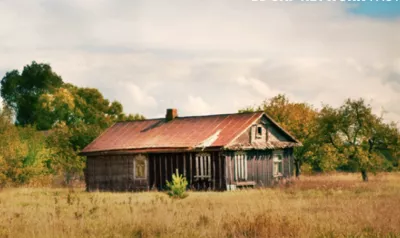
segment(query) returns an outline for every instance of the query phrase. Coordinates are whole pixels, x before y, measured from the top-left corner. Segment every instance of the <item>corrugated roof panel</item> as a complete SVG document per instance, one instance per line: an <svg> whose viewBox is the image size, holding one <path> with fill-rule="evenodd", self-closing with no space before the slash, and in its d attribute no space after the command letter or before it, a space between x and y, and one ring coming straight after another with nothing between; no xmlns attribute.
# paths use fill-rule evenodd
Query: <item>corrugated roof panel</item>
<svg viewBox="0 0 400 238"><path fill-rule="evenodd" d="M252 113L232 114L189 117L178 117L168 122L163 119L153 119L147 120L116 123L90 144L82 151L84 153L113 150L141 149L148 148L194 148L213 136L219 131L216 139L208 146L215 147L221 147L226 145L230 142L253 123L257 119L264 113L261 112Z"/></svg>

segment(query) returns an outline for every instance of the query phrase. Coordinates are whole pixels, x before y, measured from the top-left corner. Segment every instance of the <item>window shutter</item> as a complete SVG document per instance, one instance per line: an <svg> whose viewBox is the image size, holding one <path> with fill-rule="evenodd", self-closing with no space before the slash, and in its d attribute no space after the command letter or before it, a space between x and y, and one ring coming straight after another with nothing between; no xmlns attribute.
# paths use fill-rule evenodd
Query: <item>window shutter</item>
<svg viewBox="0 0 400 238"><path fill-rule="evenodd" d="M206 179L206 178L210 179L211 177L211 155L207 153L200 153L202 154L197 154L195 157L196 174L194 177L198 179Z"/></svg>
<svg viewBox="0 0 400 238"><path fill-rule="evenodd" d="M236 153L233 158L234 158L234 177L235 181L246 180L247 180L247 155L244 153Z"/></svg>

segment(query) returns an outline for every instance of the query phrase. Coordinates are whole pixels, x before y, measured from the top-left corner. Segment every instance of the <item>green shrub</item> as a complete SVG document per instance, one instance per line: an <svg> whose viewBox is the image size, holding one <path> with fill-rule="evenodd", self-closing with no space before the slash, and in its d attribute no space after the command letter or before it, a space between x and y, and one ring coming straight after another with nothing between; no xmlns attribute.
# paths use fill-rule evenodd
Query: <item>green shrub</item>
<svg viewBox="0 0 400 238"><path fill-rule="evenodd" d="M172 182L166 181L168 189L169 189L168 194L170 197L177 198L183 198L187 197L186 189L188 184L188 183L185 177L184 177L178 173L178 170L176 170L176 173L172 175Z"/></svg>

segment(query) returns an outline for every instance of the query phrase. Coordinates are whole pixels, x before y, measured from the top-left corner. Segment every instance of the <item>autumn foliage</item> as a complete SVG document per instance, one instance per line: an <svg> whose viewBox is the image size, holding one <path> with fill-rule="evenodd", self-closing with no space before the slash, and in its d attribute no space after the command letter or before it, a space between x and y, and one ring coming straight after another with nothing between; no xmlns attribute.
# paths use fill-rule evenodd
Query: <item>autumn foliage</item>
<svg viewBox="0 0 400 238"><path fill-rule="evenodd" d="M279 95L265 101L261 105L254 107L248 107L239 111L264 111L303 143L302 147L296 148L294 152L295 156L296 175L300 176L301 166L305 167L314 172L324 172L337 170L348 171L352 172L357 171L361 172L364 181L368 181L368 172L386 171L399 170L400 133L396 123L390 122L386 122L383 117L377 115L372 112L372 108L362 99L355 100L347 99L340 107L336 108L324 104L321 109L317 109L311 105L306 103L292 102L284 95Z"/></svg>
<svg viewBox="0 0 400 238"><path fill-rule="evenodd" d="M0 112L0 187L9 186L51 184L55 182L69 184L74 181L83 181L86 158L79 156L79 152L115 121L145 119L141 114L124 114L122 105L117 101L110 102L96 88L83 88L67 83L46 64L33 62L24 67L22 72L15 70L6 73L2 79L0 91L4 104ZM361 172L363 180L368 181L368 172L390 171L399 170L400 144L400 135L397 124L387 121L373 112L371 107L362 99L349 99L337 108L326 105L318 108L305 102L292 102L284 95L278 95L264 101L260 105L246 108L239 111L263 111L302 142L303 146L294 149L296 176L300 175L301 171L310 172L328 172L338 170L342 171Z"/></svg>
<svg viewBox="0 0 400 238"><path fill-rule="evenodd" d="M0 110L0 168L0 187L8 186L50 184L56 181L67 184L77 180L82 181L85 164L85 158L78 155L81 150L115 121L143 119L144 117L138 114L124 114L122 105L116 101L110 102L95 88L82 88L63 82L61 76L57 75L48 64L39 64L33 61L32 64L25 66L22 72L15 70L6 73L1 82L0 90L4 105Z"/></svg>

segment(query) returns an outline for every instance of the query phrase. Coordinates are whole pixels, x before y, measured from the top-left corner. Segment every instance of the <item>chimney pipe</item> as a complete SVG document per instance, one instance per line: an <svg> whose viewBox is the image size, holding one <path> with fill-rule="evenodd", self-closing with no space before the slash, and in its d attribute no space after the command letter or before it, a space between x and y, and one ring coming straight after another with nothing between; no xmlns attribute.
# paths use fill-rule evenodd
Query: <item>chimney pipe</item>
<svg viewBox="0 0 400 238"><path fill-rule="evenodd" d="M177 109L167 109L166 114L166 121L170 121L179 116L178 115Z"/></svg>

